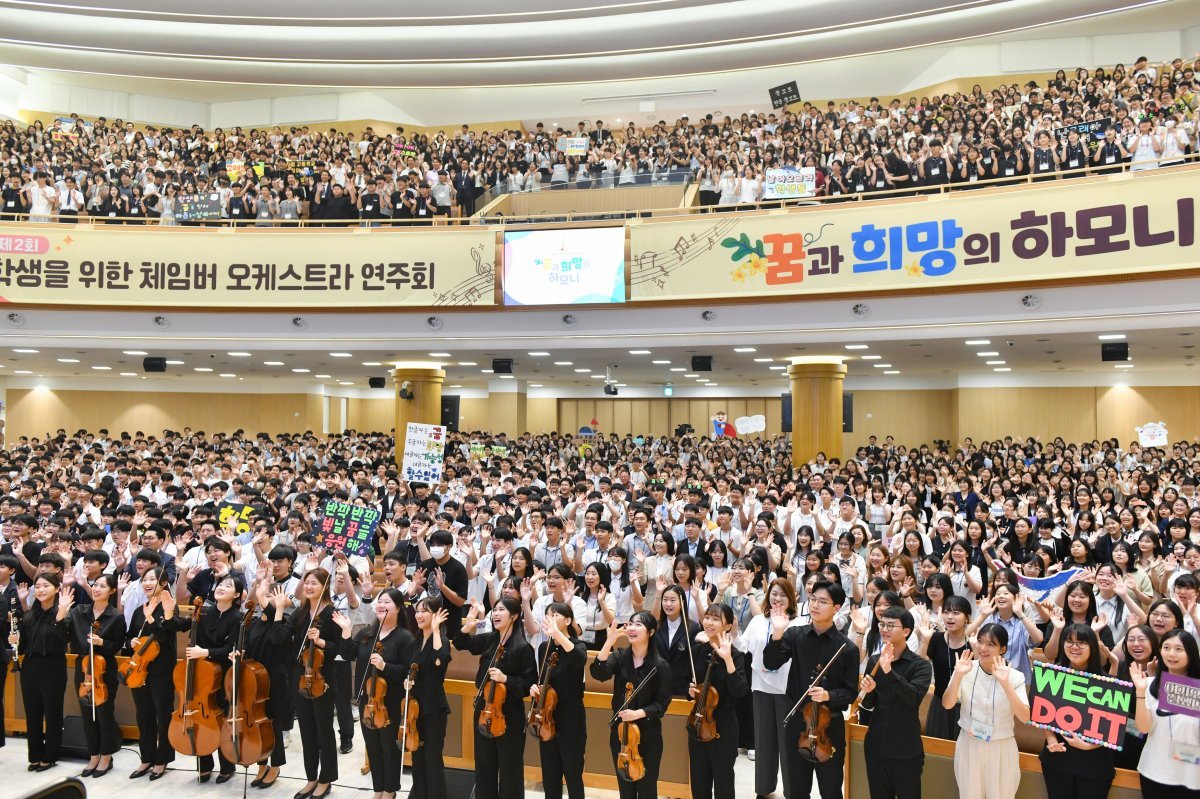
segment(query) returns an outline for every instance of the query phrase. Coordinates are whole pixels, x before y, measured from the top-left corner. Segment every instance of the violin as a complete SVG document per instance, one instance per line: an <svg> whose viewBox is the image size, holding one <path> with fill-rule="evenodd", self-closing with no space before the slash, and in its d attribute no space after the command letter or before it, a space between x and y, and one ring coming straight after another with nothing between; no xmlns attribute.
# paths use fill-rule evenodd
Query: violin
<svg viewBox="0 0 1200 799"><path fill-rule="evenodd" d="M540 740L548 742L554 740L557 736L557 729L554 717L554 711L557 706L558 698L556 690L549 686L549 677L557 662L559 654L556 650L546 659L538 697L532 702L529 717L527 721L527 728L530 735Z"/></svg>
<svg viewBox="0 0 1200 799"><path fill-rule="evenodd" d="M186 658L176 663L173 673L173 681L178 698L177 706L172 715L168 730L168 742L177 753L198 757L210 755L219 749L224 716L216 701L216 695L221 685L222 670L220 666L206 658L198 659ZM189 648L196 646L198 629L202 618L204 599L198 596L194 601L192 625L189 637Z"/></svg>
<svg viewBox="0 0 1200 799"><path fill-rule="evenodd" d="M118 669L118 680L124 685L130 688L139 688L144 686L148 678L148 667L160 655L161 647L155 635L145 636L145 627L149 619L149 614L144 614L144 622L138 636L139 644L125 664ZM153 601L163 589L164 583L160 574L160 581L151 600Z"/></svg>
<svg viewBox="0 0 1200 799"><path fill-rule="evenodd" d="M847 645L843 644L827 664L822 667L811 683L808 689L784 719L785 727L794 714L803 707L802 713L805 729L798 741L798 751L801 757L810 763L819 764L828 762L836 752L828 729L832 720L832 714L826 703L810 702L809 691L818 686Z"/></svg>
<svg viewBox="0 0 1200 799"><path fill-rule="evenodd" d="M366 696L366 702L360 715L364 728L374 730L385 729L390 723L388 711L385 703L387 692L387 684L375 667L370 665L363 684L363 692ZM376 641L373 650L375 654L382 654L383 641Z"/></svg>
<svg viewBox="0 0 1200 799"><path fill-rule="evenodd" d="M476 696L476 702L482 701L477 718L477 731L482 735L489 738L498 738L503 736L507 730L506 720L503 709L507 691L506 685L485 677ZM504 654L504 644L500 643L491 661L488 671L497 666Z"/></svg>
<svg viewBox="0 0 1200 799"><path fill-rule="evenodd" d="M315 641L308 639L306 634L306 639L301 648L300 656L301 666L298 684L298 691L301 697L312 700L321 697L326 691L328 686L323 674L325 652L315 645ZM317 612L310 623L309 630L314 626L319 615Z"/></svg>
<svg viewBox="0 0 1200 799"><path fill-rule="evenodd" d="M709 661L704 682L699 688L686 724L690 733L700 742L709 742L720 737L716 727L714 712L719 700L719 695L716 688L712 686L712 678L714 666L718 659L715 652Z"/></svg>
<svg viewBox="0 0 1200 799"><path fill-rule="evenodd" d="M274 747L274 731L273 722L266 712L265 706L269 693L269 676L265 667L255 660L245 658L247 630L255 614L254 601L251 597L241 626L233 663L225 675L225 691L229 701L229 716L221 729L220 751L227 760L238 765L247 766L259 763L269 756Z"/></svg>
<svg viewBox="0 0 1200 799"><path fill-rule="evenodd" d="M401 735L401 751L415 752L422 744L417 726L419 715L419 706L417 700L410 697L406 688L405 711ZM414 684L420 666L414 664L410 668L406 682Z"/></svg>
<svg viewBox="0 0 1200 799"><path fill-rule="evenodd" d="M639 750L640 742L640 729L636 723L621 721L618 726L617 731L619 746L619 751L616 758L615 766L618 776L628 782L637 782L645 777L645 764ZM626 688L625 708L630 704L636 692L633 682L628 682Z"/></svg>
<svg viewBox="0 0 1200 799"><path fill-rule="evenodd" d="M95 645L91 641L89 635L89 655L83 659L81 666L83 677L78 689L78 694L80 701L91 705L94 713L96 707L105 704L108 700L108 689L104 679L108 662L104 656L95 654ZM93 622L91 629L91 634L98 635L101 627L99 620Z"/></svg>

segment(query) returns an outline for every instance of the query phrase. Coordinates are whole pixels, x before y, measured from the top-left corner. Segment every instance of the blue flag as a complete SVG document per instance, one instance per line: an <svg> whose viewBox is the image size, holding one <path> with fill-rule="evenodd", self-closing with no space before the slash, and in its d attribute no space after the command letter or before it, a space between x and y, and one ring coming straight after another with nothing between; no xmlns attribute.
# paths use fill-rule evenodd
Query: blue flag
<svg viewBox="0 0 1200 799"><path fill-rule="evenodd" d="M1027 597L1039 602L1043 601L1048 598L1057 590L1082 576L1084 570L1077 568L1072 568L1044 578L1032 578L1018 574L1017 578L1022 591Z"/></svg>

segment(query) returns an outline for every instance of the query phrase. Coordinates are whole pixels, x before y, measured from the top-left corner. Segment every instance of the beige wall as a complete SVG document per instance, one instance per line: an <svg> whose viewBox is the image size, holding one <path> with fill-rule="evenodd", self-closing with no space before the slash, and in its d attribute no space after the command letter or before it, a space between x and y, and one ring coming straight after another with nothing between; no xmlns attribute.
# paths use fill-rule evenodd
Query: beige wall
<svg viewBox="0 0 1200 799"><path fill-rule="evenodd" d="M373 398L369 399L349 398L348 403L348 416L347 427L361 431L370 431L387 432L395 429L395 398ZM338 398L333 398L333 402L337 402Z"/></svg>
<svg viewBox="0 0 1200 799"><path fill-rule="evenodd" d="M649 399L558 399L558 423L560 432L573 432L595 420L601 433L661 435L671 435L679 424L690 423L700 435L711 434L711 418L719 410L724 410L731 420L741 416L765 415L767 424L765 435L779 435L782 426L781 401L779 397L718 399L659 398Z"/></svg>
<svg viewBox="0 0 1200 799"><path fill-rule="evenodd" d="M113 435L123 431L159 434L165 429L181 430L185 427L208 432L229 432L240 428L252 435L258 432L268 433L318 431L321 423L320 405L312 402L307 394L241 394L83 391L9 388L7 392L7 432L10 441L20 436L44 436L60 428L73 432L80 427L92 431L106 427Z"/></svg>

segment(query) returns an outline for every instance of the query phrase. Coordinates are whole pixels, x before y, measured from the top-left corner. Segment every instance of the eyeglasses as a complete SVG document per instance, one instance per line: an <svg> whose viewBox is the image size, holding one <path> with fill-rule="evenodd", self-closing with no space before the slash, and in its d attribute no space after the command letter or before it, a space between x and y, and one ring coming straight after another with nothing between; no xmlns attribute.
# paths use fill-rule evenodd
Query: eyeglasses
<svg viewBox="0 0 1200 799"><path fill-rule="evenodd" d="M902 628L902 624L893 622L894 623L880 623L877 628L882 632L891 632Z"/></svg>
<svg viewBox="0 0 1200 799"><path fill-rule="evenodd" d="M827 598L821 597L819 598L811 598L809 602L810 606L824 606L833 604L832 600Z"/></svg>
<svg viewBox="0 0 1200 799"><path fill-rule="evenodd" d="M1068 648L1077 648L1089 646L1088 642L1077 640L1069 640L1064 642L1064 646Z"/></svg>

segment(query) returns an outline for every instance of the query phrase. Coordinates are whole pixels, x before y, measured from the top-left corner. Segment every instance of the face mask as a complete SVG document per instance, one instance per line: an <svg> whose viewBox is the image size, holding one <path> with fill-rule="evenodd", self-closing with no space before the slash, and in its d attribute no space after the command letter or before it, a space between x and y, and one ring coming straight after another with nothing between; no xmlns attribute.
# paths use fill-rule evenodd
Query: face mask
<svg viewBox="0 0 1200 799"><path fill-rule="evenodd" d="M447 548L440 546L429 547L430 554L433 559L437 560L444 556Z"/></svg>
<svg viewBox="0 0 1200 799"><path fill-rule="evenodd" d="M616 560L609 560L608 563L610 570L614 573L620 573L622 565L620 561Z"/></svg>

